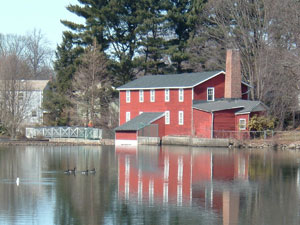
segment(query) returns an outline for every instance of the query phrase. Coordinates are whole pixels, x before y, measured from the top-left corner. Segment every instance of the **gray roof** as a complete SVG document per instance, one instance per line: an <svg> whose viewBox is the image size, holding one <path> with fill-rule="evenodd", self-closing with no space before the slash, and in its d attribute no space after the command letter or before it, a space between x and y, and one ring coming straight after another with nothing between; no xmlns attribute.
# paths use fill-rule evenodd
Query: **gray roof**
<svg viewBox="0 0 300 225"><path fill-rule="evenodd" d="M204 72L188 73L179 74L159 75L149 75L141 77L117 88L117 90L138 89L148 89L171 88L186 88L193 87L212 78L213 77L226 72L222 71L212 71L208 72Z"/></svg>
<svg viewBox="0 0 300 225"><path fill-rule="evenodd" d="M145 112L132 119L126 123L116 128L115 127L115 131L136 131L150 124L160 118L164 115L164 112Z"/></svg>
<svg viewBox="0 0 300 225"><path fill-rule="evenodd" d="M194 101L193 104L193 108L209 112L219 111L229 109L240 109L234 114L246 114L252 112L263 111L267 110L267 106L265 106L262 102L258 101L245 100L237 99L218 99L215 101Z"/></svg>

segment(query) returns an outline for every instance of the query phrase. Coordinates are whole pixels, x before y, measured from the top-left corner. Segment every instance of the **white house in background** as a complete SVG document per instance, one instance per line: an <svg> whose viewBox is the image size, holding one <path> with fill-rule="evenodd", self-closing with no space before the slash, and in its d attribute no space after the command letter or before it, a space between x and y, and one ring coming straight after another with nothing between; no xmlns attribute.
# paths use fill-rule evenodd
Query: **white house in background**
<svg viewBox="0 0 300 225"><path fill-rule="evenodd" d="M30 98L28 102L28 106L26 108L26 117L23 123L24 124L28 125L41 124L43 123L43 112L44 112L42 108L43 96L43 92L47 85L49 81L50 80L27 80L27 89L23 91L25 92L29 92L29 94Z"/></svg>

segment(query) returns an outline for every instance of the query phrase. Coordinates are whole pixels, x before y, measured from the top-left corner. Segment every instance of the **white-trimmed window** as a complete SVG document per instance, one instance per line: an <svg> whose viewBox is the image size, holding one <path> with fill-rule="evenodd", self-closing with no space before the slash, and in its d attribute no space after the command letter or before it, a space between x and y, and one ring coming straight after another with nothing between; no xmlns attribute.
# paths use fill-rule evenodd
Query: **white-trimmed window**
<svg viewBox="0 0 300 225"><path fill-rule="evenodd" d="M214 89L213 87L209 87L208 89L207 87L207 101L214 101L215 100L215 96Z"/></svg>
<svg viewBox="0 0 300 225"><path fill-rule="evenodd" d="M155 102L155 90L150 90L150 102Z"/></svg>
<svg viewBox="0 0 300 225"><path fill-rule="evenodd" d="M32 117L37 117L37 111L33 110L31 114L32 114Z"/></svg>
<svg viewBox="0 0 300 225"><path fill-rule="evenodd" d="M182 89L179 89L178 94L179 100L178 98L179 102L183 102L184 100L184 89L180 88Z"/></svg>
<svg viewBox="0 0 300 225"><path fill-rule="evenodd" d="M169 89L165 89L165 102L169 102L170 100L170 93Z"/></svg>
<svg viewBox="0 0 300 225"><path fill-rule="evenodd" d="M170 124L170 111L165 111L165 124Z"/></svg>
<svg viewBox="0 0 300 225"><path fill-rule="evenodd" d="M18 92L18 99L19 101L23 101L24 97L24 93L20 92L19 94Z"/></svg>
<svg viewBox="0 0 300 225"><path fill-rule="evenodd" d="M139 90L139 102L144 102L144 91L143 90Z"/></svg>
<svg viewBox="0 0 300 225"><path fill-rule="evenodd" d="M246 130L246 119L239 119L239 130Z"/></svg>
<svg viewBox="0 0 300 225"><path fill-rule="evenodd" d="M129 121L131 116L130 113L131 112L126 112L126 122L128 122Z"/></svg>
<svg viewBox="0 0 300 225"><path fill-rule="evenodd" d="M130 90L126 90L126 103L130 103Z"/></svg>
<svg viewBox="0 0 300 225"><path fill-rule="evenodd" d="M179 125L183 125L184 123L184 112L183 111L179 111L178 114L178 123Z"/></svg>

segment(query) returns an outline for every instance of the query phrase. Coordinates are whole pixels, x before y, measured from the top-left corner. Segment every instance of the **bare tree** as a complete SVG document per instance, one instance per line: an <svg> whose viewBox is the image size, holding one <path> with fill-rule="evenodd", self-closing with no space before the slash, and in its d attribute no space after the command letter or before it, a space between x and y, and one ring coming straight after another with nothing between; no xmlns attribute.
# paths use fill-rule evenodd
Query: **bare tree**
<svg viewBox="0 0 300 225"><path fill-rule="evenodd" d="M25 58L25 51L26 43L26 39L24 36L16 35L11 34L5 35L0 34L0 56L7 56L12 54L15 55L20 58Z"/></svg>
<svg viewBox="0 0 300 225"><path fill-rule="evenodd" d="M87 48L81 59L81 63L77 71L74 76L73 84L74 92L72 97L72 101L77 108L76 111L83 111L85 116L85 126L91 121L93 125L99 122L100 115L102 110L109 101L109 95L106 94L109 87L108 77L107 70L107 62L106 58L104 54L100 52L100 48L96 44L96 42L94 42L93 46Z"/></svg>
<svg viewBox="0 0 300 225"><path fill-rule="evenodd" d="M0 56L16 55L20 60L24 60L27 64L30 69L30 72L27 77L23 77L23 79L49 79L49 77L53 75L52 60L54 53L54 51L50 49L49 44L47 40L40 30L35 29L31 32L28 32L26 36L14 35L0 35Z"/></svg>
<svg viewBox="0 0 300 225"><path fill-rule="evenodd" d="M0 104L0 118L1 122L7 129L12 139L14 139L16 136L21 124L25 120L28 115L28 111L27 109L30 99L32 93L28 91L29 89L28 83L26 80L22 80L19 78L23 76L29 71L27 66L25 62L21 60L15 55L11 55L7 56L2 56L0 59L0 78L1 82L0 91L0 95L1 99Z"/></svg>
<svg viewBox="0 0 300 225"><path fill-rule="evenodd" d="M33 31L27 34L26 39L26 46L25 53L28 65L29 65L33 79L36 79L47 75L47 73L51 73L50 69L51 67L51 60L53 56L54 51L50 49L49 44L49 43L45 37L42 33L41 30L38 30L34 29Z"/></svg>
<svg viewBox="0 0 300 225"><path fill-rule="evenodd" d="M192 46L191 50L201 56L208 50L209 54L203 56L212 56L224 66L223 62L213 55L217 50L222 56L224 53L224 49L229 48L239 49L241 54L242 72L243 78L253 87L251 90L251 98L261 100L267 103L270 107L271 114L279 118L280 124L279 128L282 128L285 120L298 100L300 71L298 59L300 55L298 46L300 42L300 2L292 0L210 0L206 6L205 14L200 17L200 25L196 37L201 41L196 45Z"/></svg>

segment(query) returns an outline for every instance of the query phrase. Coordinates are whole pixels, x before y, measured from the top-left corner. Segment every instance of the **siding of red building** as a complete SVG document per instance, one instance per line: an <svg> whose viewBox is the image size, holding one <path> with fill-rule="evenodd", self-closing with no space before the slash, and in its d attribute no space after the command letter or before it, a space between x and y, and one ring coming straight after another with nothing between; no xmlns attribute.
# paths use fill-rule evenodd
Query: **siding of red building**
<svg viewBox="0 0 300 225"><path fill-rule="evenodd" d="M228 138L232 135L234 135L234 132L228 132L231 131L235 131L235 113L236 109L231 109L229 110L225 110L214 112L214 123L213 127L214 131L214 137L217 138Z"/></svg>
<svg viewBox="0 0 300 225"><path fill-rule="evenodd" d="M215 95L215 99L224 98L225 84L225 74L221 74L217 76L195 87L194 88L194 100L207 100L207 88L210 87L214 87ZM241 98L245 100L248 100L248 95L247 90L248 92L248 86L244 84L241 84L241 91L242 95Z"/></svg>
<svg viewBox="0 0 300 225"><path fill-rule="evenodd" d="M115 134L115 139L118 140L137 140L137 132L135 131L116 131Z"/></svg>
<svg viewBox="0 0 300 225"><path fill-rule="evenodd" d="M165 102L165 89L155 89L155 102L150 102L150 90L144 90L144 101L139 103L139 91L137 90L130 91L130 103L126 103L126 91L120 91L120 126L126 122L126 112L130 112L131 116L130 120L139 115L140 112L161 112L170 111L170 124L165 126L165 135L191 135L192 113L192 90L192 88L184 89L184 101L179 103L179 93L178 89L169 89L170 97L169 102ZM179 126L179 118L178 114L180 110L184 112L184 124Z"/></svg>
<svg viewBox="0 0 300 225"><path fill-rule="evenodd" d="M153 122L152 124L157 124L159 129L158 130L158 134L161 139L162 139L163 136L165 136L165 117L163 117Z"/></svg>
<svg viewBox="0 0 300 225"><path fill-rule="evenodd" d="M208 112L201 111L196 109L193 109L194 130L194 135L198 137L205 138L211 138L211 132L212 118L212 114Z"/></svg>
<svg viewBox="0 0 300 225"><path fill-rule="evenodd" d="M230 110L225 110L214 112L214 130L222 131L223 130L227 131L232 130L234 131L235 129L235 114L236 109L228 109Z"/></svg>
<svg viewBox="0 0 300 225"><path fill-rule="evenodd" d="M215 99L220 98L224 98L225 79L225 74L221 74L217 76L195 87L194 88L194 100L207 100L207 88L210 87L214 87L215 95Z"/></svg>

